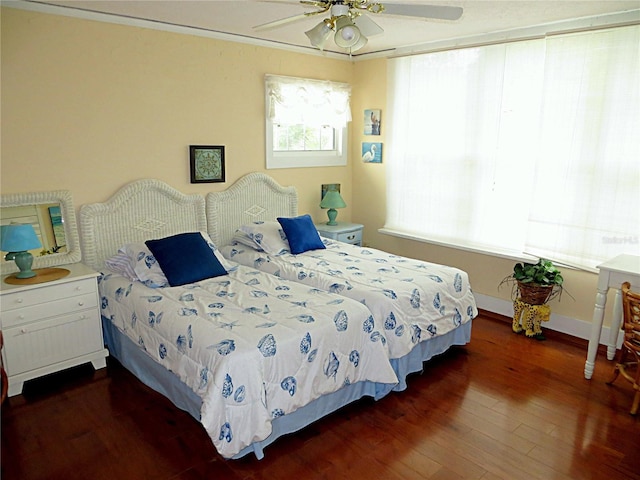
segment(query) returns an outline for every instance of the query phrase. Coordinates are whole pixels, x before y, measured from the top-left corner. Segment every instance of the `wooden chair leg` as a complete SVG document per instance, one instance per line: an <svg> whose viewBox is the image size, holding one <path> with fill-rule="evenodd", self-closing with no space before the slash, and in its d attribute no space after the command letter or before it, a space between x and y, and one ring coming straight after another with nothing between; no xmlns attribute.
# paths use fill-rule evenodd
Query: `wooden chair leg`
<svg viewBox="0 0 640 480"><path fill-rule="evenodd" d="M638 411L638 409L640 405L640 389L637 389L634 398L632 406L630 412L631 415L636 415Z"/></svg>
<svg viewBox="0 0 640 480"><path fill-rule="evenodd" d="M613 373L610 379L605 383L610 385L617 379L620 373L620 369L623 368L624 363L626 359L626 351L623 347L618 354L618 358L615 365Z"/></svg>
<svg viewBox="0 0 640 480"><path fill-rule="evenodd" d="M635 372L635 378L633 382L633 386L635 393L630 413L632 415L636 415L638 411L640 404L640 360L636 353Z"/></svg>
<svg viewBox="0 0 640 480"><path fill-rule="evenodd" d="M611 380L606 381L606 384L610 385L613 384L618 377L620 372L619 368L619 364L616 364L611 378L609 379Z"/></svg>

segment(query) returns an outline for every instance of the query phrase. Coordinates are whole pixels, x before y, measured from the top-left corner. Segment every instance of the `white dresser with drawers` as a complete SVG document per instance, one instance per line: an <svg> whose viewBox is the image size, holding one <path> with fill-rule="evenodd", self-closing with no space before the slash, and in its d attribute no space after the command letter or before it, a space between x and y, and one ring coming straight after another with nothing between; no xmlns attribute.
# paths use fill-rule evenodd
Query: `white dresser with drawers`
<svg viewBox="0 0 640 480"><path fill-rule="evenodd" d="M59 266L69 272L65 277L42 283L10 285L5 274L0 283L0 325L4 338L3 360L9 383L8 396L21 394L25 381L67 368L89 362L97 369L105 367L108 351L104 346L101 324L97 278L99 274L81 263Z"/></svg>

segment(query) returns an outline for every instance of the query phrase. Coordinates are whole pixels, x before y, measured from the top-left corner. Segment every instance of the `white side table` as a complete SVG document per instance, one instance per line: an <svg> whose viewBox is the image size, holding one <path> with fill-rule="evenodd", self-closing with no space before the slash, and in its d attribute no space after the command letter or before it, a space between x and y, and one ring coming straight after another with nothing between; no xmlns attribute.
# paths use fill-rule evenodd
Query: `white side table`
<svg viewBox="0 0 640 480"><path fill-rule="evenodd" d="M604 317L604 312L609 288L616 289L612 321L607 349L607 359L612 360L615 356L622 318L622 302L621 285L626 281L630 282L634 290L640 290L640 257L632 255L621 255L598 266L599 271L597 291L590 337L588 347L587 359L585 363L584 373L585 379L592 379Z"/></svg>
<svg viewBox="0 0 640 480"><path fill-rule="evenodd" d="M362 235L364 226L361 224L342 222L337 222L338 224L333 226L323 223L315 225L320 235L327 238L355 245L362 246Z"/></svg>
<svg viewBox="0 0 640 480"><path fill-rule="evenodd" d="M105 368L108 351L104 346L101 323L97 282L98 273L80 263L59 266L70 272L63 277L42 283L24 284L10 284L6 282L10 275L4 275L0 283L0 327L4 338L3 363L8 376L8 395L13 396L21 393L25 381L90 361L95 369Z"/></svg>

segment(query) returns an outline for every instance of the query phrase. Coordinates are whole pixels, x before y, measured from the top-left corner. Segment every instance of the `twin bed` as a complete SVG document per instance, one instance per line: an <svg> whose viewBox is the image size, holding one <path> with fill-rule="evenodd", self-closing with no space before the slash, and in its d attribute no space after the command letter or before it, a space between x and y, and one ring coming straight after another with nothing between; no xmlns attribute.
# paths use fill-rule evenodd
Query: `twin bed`
<svg viewBox="0 0 640 480"><path fill-rule="evenodd" d="M298 216L296 189L281 186L265 174L251 173L224 191L206 195L185 195L157 180L139 180L124 187L105 203L84 205L79 213L84 262L103 273L99 282L105 340L111 354L146 384L161 393L202 423L219 453L226 458L238 458L252 452L261 459L265 447L281 436L296 431L364 395L379 399L393 391L405 390L407 374L421 370L423 362L453 346L469 343L472 320L478 313L465 271L400 257L376 250L323 239L309 229L310 219ZM283 217L289 236L285 236L277 219Z"/></svg>

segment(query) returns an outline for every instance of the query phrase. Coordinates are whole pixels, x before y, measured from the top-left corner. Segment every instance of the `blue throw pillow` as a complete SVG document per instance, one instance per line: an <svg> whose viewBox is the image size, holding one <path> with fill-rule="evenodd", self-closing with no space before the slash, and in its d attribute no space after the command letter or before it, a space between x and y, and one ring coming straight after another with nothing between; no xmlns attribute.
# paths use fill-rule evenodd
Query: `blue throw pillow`
<svg viewBox="0 0 640 480"><path fill-rule="evenodd" d="M309 214L291 218L278 217L277 219L284 231L288 240L291 253L296 254L303 253L310 250L321 249L326 249Z"/></svg>
<svg viewBox="0 0 640 480"><path fill-rule="evenodd" d="M199 232L193 233L184 233L156 240L149 240L145 242L165 275L170 286L177 286L197 282L202 280L227 274L227 272Z"/></svg>

